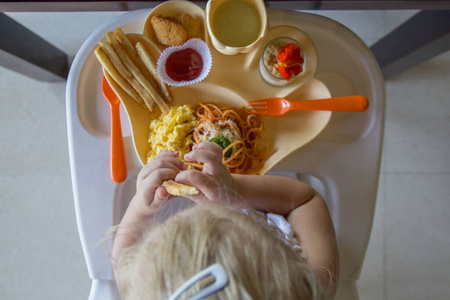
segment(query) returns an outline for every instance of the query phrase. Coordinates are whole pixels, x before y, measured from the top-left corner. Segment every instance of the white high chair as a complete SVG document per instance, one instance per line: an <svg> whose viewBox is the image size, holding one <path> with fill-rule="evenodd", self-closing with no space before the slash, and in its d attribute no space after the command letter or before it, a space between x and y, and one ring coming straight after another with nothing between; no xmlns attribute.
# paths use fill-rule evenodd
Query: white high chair
<svg viewBox="0 0 450 300"><path fill-rule="evenodd" d="M378 185L383 134L385 97L383 79L377 63L369 49L353 32L333 20L314 14L268 9L269 26L291 25L302 29L312 38L317 48L319 60L316 78L324 82L333 96L364 95L370 100L370 108L365 113L333 113L330 122L318 137L283 160L273 171L306 181L319 191L326 200L336 229L340 255L340 285L336 299L359 300L356 282L359 278L371 231ZM89 299L119 299L112 273L110 258L101 243L108 229L119 221L135 191L135 181L140 166L133 147L126 115L122 112L122 121L127 156L128 178L124 183L116 184L111 181L109 174L109 108L101 93L100 85L101 71L92 52L105 33L120 26L139 32L143 21L150 11L146 9L126 13L112 20L93 33L80 49L72 65L68 79L66 93L69 148L73 189L78 228L92 286ZM85 99L86 90L96 91L93 98Z"/></svg>

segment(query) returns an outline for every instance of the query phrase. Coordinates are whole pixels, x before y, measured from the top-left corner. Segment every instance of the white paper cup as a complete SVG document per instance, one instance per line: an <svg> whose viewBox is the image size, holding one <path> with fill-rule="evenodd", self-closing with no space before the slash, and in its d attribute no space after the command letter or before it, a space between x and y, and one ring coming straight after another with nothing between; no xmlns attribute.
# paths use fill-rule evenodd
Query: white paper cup
<svg viewBox="0 0 450 300"><path fill-rule="evenodd" d="M166 48L161 54L157 62L157 74L167 85L176 87L183 86L198 83L202 81L209 75L212 65L212 56L209 48L205 42L199 39L194 38L189 40L184 44L180 46L174 46ZM199 53L203 61L203 68L198 77L192 80L181 81L177 81L171 78L168 74L166 70L166 62L170 55L174 53L188 48L192 49Z"/></svg>

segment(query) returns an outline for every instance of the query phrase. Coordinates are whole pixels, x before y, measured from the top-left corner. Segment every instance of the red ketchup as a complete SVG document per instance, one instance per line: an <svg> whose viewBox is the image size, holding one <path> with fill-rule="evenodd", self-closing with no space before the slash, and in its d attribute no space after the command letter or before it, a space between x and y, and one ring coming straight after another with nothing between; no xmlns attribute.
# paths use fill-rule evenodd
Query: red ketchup
<svg viewBox="0 0 450 300"><path fill-rule="evenodd" d="M177 81L188 81L196 79L200 74L203 68L203 60L201 56L198 52L191 48L187 48L173 53L167 58L165 66L167 74L172 80Z"/></svg>

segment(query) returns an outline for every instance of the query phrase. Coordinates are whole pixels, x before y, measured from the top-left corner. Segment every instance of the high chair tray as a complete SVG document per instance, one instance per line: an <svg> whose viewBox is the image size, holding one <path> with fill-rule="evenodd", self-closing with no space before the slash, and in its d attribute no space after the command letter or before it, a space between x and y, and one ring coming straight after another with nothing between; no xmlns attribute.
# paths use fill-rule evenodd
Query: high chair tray
<svg viewBox="0 0 450 300"><path fill-rule="evenodd" d="M189 85L170 88L174 99L168 105L190 104L195 106L200 102L239 107L248 106L248 100L270 97L283 97L293 100L304 100L330 98L330 94L325 84L314 76L317 65L317 54L313 41L299 28L292 26L269 26L265 37L256 49L246 54L232 55L225 55L216 50L210 40L206 24L205 11L194 3L187 1L167 1L154 8L148 16L120 26L133 44L141 42L153 56L156 61L166 47L157 41L149 20L154 15L176 17L181 13L188 13L196 18L201 26L198 38L206 42L209 47L212 58L212 67L208 76L201 82ZM269 155L259 174L265 174L290 153L310 142L326 127L331 115L329 111L311 111L294 111L279 118L262 117L265 132L269 140ZM280 87L266 83L261 77L258 68L264 48L268 42L279 37L289 37L298 41L301 46L304 59L303 71L297 76L293 77L287 85ZM105 76L120 99L129 120L132 140L138 157L142 164L146 163L149 150L148 136L150 123L160 112L157 107L153 113L140 105L109 76ZM90 64L85 64L78 81L81 90L79 94L80 109L78 113L84 127L94 135L109 136L109 127L103 128L96 124L97 116L104 111L93 112L94 102L90 100L95 97L99 79L102 72L101 65L96 60L94 53L90 52L85 60ZM105 36L98 38L106 40Z"/></svg>
<svg viewBox="0 0 450 300"><path fill-rule="evenodd" d="M311 112L320 119L319 125L312 135L289 149L271 165L272 171L298 173L322 193L328 204L337 232L341 253L341 278L356 280L359 274L370 232L377 187L380 161L384 115L384 85L380 70L370 50L354 33L335 21L309 13L268 9L269 26L293 26L307 33L314 43L318 58L315 78L310 80L320 91L321 95L341 96L361 94L370 100L369 109L362 113L343 113ZM107 231L119 221L135 190L136 176L142 165L141 159L136 153L126 111L122 109L121 114L128 170L128 179L120 184L115 184L110 177L109 107L101 92L101 67L93 54L99 40L103 39L106 32L121 27L126 32L142 33L142 24L152 10L144 9L123 14L115 18L94 32L81 47L74 60L69 74L66 92L69 151L76 216L81 241L90 277L96 280L113 280L110 258L102 243ZM248 90L237 90L237 94L243 99L268 97ZM211 76L209 84L217 84ZM284 90L277 90L278 96L283 94ZM290 144L280 144L282 150ZM268 87L266 91L273 92L274 88ZM224 88L233 89L225 84ZM347 215L350 210L355 213Z"/></svg>

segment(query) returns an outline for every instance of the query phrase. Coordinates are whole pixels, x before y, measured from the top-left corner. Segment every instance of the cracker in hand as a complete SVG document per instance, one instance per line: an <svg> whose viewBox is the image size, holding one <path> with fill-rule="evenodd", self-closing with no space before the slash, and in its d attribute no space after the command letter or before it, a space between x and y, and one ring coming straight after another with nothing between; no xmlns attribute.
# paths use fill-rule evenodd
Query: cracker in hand
<svg viewBox="0 0 450 300"><path fill-rule="evenodd" d="M175 182L176 181L170 180L166 180L168 181L164 181L162 185L164 186L169 194L177 196L181 196L194 195L199 193L199 191L195 187Z"/></svg>

